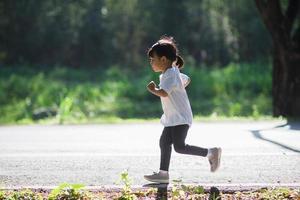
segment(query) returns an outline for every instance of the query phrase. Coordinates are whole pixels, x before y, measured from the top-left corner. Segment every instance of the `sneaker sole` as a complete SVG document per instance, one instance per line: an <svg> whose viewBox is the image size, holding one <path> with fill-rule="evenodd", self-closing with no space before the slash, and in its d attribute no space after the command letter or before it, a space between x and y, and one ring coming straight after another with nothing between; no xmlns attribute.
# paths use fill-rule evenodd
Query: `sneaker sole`
<svg viewBox="0 0 300 200"><path fill-rule="evenodd" d="M211 172L215 172L219 169L221 160L222 149L221 148L217 148L218 155L217 160L217 165L215 169L213 171L211 168Z"/></svg>
<svg viewBox="0 0 300 200"><path fill-rule="evenodd" d="M218 148L218 164L215 170L216 172L219 168L221 163L221 159L222 149L220 148Z"/></svg>
<svg viewBox="0 0 300 200"><path fill-rule="evenodd" d="M158 183L169 183L169 180L163 180L153 179L149 179L145 177L144 177L146 180L151 182Z"/></svg>

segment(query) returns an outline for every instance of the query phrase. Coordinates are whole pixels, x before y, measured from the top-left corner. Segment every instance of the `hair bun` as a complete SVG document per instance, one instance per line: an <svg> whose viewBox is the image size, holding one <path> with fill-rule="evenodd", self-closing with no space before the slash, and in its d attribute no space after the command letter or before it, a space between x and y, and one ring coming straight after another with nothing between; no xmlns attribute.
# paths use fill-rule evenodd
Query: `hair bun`
<svg viewBox="0 0 300 200"><path fill-rule="evenodd" d="M177 61L176 59L176 64L180 70L181 68L182 70L184 63L184 61L182 57L178 55L176 55Z"/></svg>

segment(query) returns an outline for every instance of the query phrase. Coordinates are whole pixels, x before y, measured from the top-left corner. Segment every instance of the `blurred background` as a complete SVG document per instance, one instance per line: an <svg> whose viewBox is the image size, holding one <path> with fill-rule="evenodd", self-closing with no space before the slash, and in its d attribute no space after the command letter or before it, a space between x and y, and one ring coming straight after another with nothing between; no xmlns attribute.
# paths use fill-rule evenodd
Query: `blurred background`
<svg viewBox="0 0 300 200"><path fill-rule="evenodd" d="M226 0L191 0L187 1L159 0L66 0L62 1L52 0L0 0L0 124L42 122L69 123L115 121L122 119L146 119L159 118L162 112L159 99L146 90L147 83L152 80L158 82L158 75L151 70L146 53L148 48L163 35L173 36L177 42L181 54L185 61L184 73L191 77L192 82L187 89L195 117L246 117L259 119L272 116L272 40L261 19L254 1Z"/></svg>

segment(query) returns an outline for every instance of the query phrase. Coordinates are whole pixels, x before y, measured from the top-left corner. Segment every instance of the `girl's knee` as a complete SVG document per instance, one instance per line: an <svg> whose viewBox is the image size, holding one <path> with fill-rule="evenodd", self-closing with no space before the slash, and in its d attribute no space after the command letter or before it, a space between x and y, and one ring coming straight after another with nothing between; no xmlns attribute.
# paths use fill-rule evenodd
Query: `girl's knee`
<svg viewBox="0 0 300 200"><path fill-rule="evenodd" d="M174 150L178 153L184 153L185 149L185 145L174 145Z"/></svg>

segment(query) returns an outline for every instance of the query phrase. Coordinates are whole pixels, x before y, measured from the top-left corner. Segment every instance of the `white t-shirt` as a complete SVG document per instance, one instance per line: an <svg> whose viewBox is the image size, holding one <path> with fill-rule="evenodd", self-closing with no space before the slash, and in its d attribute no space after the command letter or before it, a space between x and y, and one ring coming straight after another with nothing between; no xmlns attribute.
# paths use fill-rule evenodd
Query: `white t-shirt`
<svg viewBox="0 0 300 200"><path fill-rule="evenodd" d="M161 97L162 108L164 113L161 118L161 123L166 127L187 124L191 127L193 115L187 94L185 89L185 85L190 78L184 74L180 73L179 69L176 67L172 67L167 69L164 73L160 75L160 82L159 87L169 94L167 97Z"/></svg>

